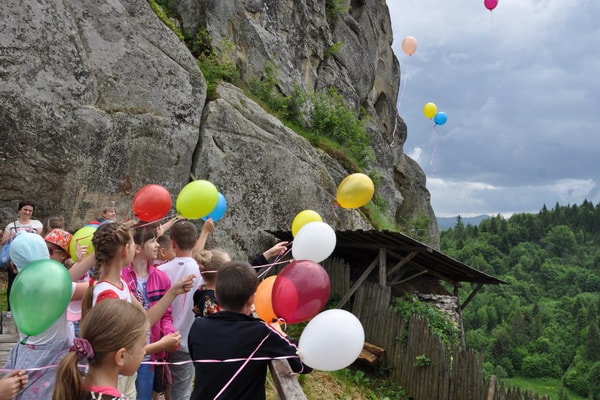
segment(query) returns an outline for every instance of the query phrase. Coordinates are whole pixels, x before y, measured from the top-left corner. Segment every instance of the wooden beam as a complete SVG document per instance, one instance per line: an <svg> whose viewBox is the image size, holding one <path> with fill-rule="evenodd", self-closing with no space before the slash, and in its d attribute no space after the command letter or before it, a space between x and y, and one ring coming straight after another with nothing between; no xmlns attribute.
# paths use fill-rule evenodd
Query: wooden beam
<svg viewBox="0 0 600 400"><path fill-rule="evenodd" d="M424 274L426 274L430 271L426 270L423 270L407 278L397 281L392 282L389 286L393 286L396 285L401 284L410 280L415 279L415 278Z"/></svg>
<svg viewBox="0 0 600 400"><path fill-rule="evenodd" d="M386 251L384 248L380 248L379 251L379 285L382 287L386 287L386 276L387 262Z"/></svg>
<svg viewBox="0 0 600 400"><path fill-rule="evenodd" d="M336 306L337 309L342 308L349 299L351 297L367 278L368 276L374 269L378 264L379 256L377 256L354 284L348 292L347 292Z"/></svg>
<svg viewBox="0 0 600 400"><path fill-rule="evenodd" d="M480 282L460 306L460 308L462 311L480 290L483 286L482 282L481 284Z"/></svg>
<svg viewBox="0 0 600 400"><path fill-rule="evenodd" d="M269 363L269 367L276 389L279 399L302 400L306 400L307 398L296 376L291 369L287 360L271 360Z"/></svg>
<svg viewBox="0 0 600 400"><path fill-rule="evenodd" d="M387 272L387 276L390 276L413 259L418 253L418 251L412 251L412 252L405 256L406 257L401 257L401 261L399 262L395 265Z"/></svg>

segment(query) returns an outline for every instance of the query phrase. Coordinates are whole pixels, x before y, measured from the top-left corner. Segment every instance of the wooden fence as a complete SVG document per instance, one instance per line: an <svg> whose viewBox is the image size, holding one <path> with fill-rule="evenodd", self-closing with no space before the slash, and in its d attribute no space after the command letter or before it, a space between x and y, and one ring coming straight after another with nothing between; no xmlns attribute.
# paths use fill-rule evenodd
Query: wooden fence
<svg viewBox="0 0 600 400"><path fill-rule="evenodd" d="M550 398L512 388L497 383L496 378L486 379L483 373L483 360L475 351L459 348L450 351L442 344L438 337L429 330L426 320L415 315L408 320L403 320L399 313L395 312L391 304L392 298L390 287L381 287L377 282L365 281L354 295L351 304L352 312L361 322L365 331L366 341L385 348L383 365L391 369L391 378L403 387L409 399L420 400L550 400ZM349 291L351 285L349 267L341 260L333 259L322 264L330 276L332 296L341 297Z"/></svg>

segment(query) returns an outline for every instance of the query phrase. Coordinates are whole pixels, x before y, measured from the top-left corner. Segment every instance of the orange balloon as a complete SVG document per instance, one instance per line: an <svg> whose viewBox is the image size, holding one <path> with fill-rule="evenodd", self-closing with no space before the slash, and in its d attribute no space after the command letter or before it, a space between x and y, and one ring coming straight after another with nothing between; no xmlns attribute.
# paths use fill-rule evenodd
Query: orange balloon
<svg viewBox="0 0 600 400"><path fill-rule="evenodd" d="M274 283L277 276L270 276L265 279L258 285L254 301L255 308L256 312L260 318L264 321L268 323L273 322L274 319L278 319L273 310L271 296Z"/></svg>
<svg viewBox="0 0 600 400"><path fill-rule="evenodd" d="M417 42L415 38L411 36L408 36L404 38L402 42L402 46L401 46L404 53L410 56L415 53L417 46Z"/></svg>

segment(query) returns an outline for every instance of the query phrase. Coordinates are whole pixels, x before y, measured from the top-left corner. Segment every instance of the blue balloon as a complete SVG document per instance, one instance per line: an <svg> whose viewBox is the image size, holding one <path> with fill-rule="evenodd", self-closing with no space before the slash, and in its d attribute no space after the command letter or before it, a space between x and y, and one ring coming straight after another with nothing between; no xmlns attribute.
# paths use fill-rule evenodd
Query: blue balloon
<svg viewBox="0 0 600 400"><path fill-rule="evenodd" d="M225 198L219 191L218 193L218 197L217 204L215 207L209 214L202 218L205 222L208 218L212 218L214 222L215 222L221 219L224 215L226 211L227 207L227 203Z"/></svg>
<svg viewBox="0 0 600 400"><path fill-rule="evenodd" d="M434 117L434 123L437 125L442 125L446 123L447 121L447 116L445 112L437 112Z"/></svg>

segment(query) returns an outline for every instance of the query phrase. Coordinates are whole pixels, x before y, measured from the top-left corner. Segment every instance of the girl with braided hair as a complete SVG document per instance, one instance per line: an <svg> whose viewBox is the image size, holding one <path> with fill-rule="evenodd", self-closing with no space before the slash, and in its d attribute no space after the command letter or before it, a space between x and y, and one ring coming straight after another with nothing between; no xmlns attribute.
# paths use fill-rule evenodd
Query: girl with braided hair
<svg viewBox="0 0 600 400"><path fill-rule="evenodd" d="M96 262L90 282L89 287L84 296L82 306L82 317L84 318L89 311L99 303L107 299L120 299L133 304L144 310L141 304L131 292L127 284L121 277L122 268L131 264L135 255L135 244L130 230L135 223L108 222L99 226L95 232L92 241L95 251L95 258ZM149 326L153 326L162 316L176 297L189 291L193 286L194 275L188 275L175 282L160 299L145 311L149 321ZM119 389L130 398L136 398L137 394L135 385L136 377L135 373L127 377L123 376L119 381Z"/></svg>
<svg viewBox="0 0 600 400"><path fill-rule="evenodd" d="M76 338L68 353L61 361L56 372L56 382L52 396L52 400L127 400L128 398L117 389L118 375L130 376L134 374L142 361L149 323L143 309L130 303L116 299L106 299L90 310L82 320L80 326L80 338ZM83 373L78 366L78 362L87 362L88 368L87 373Z"/></svg>

